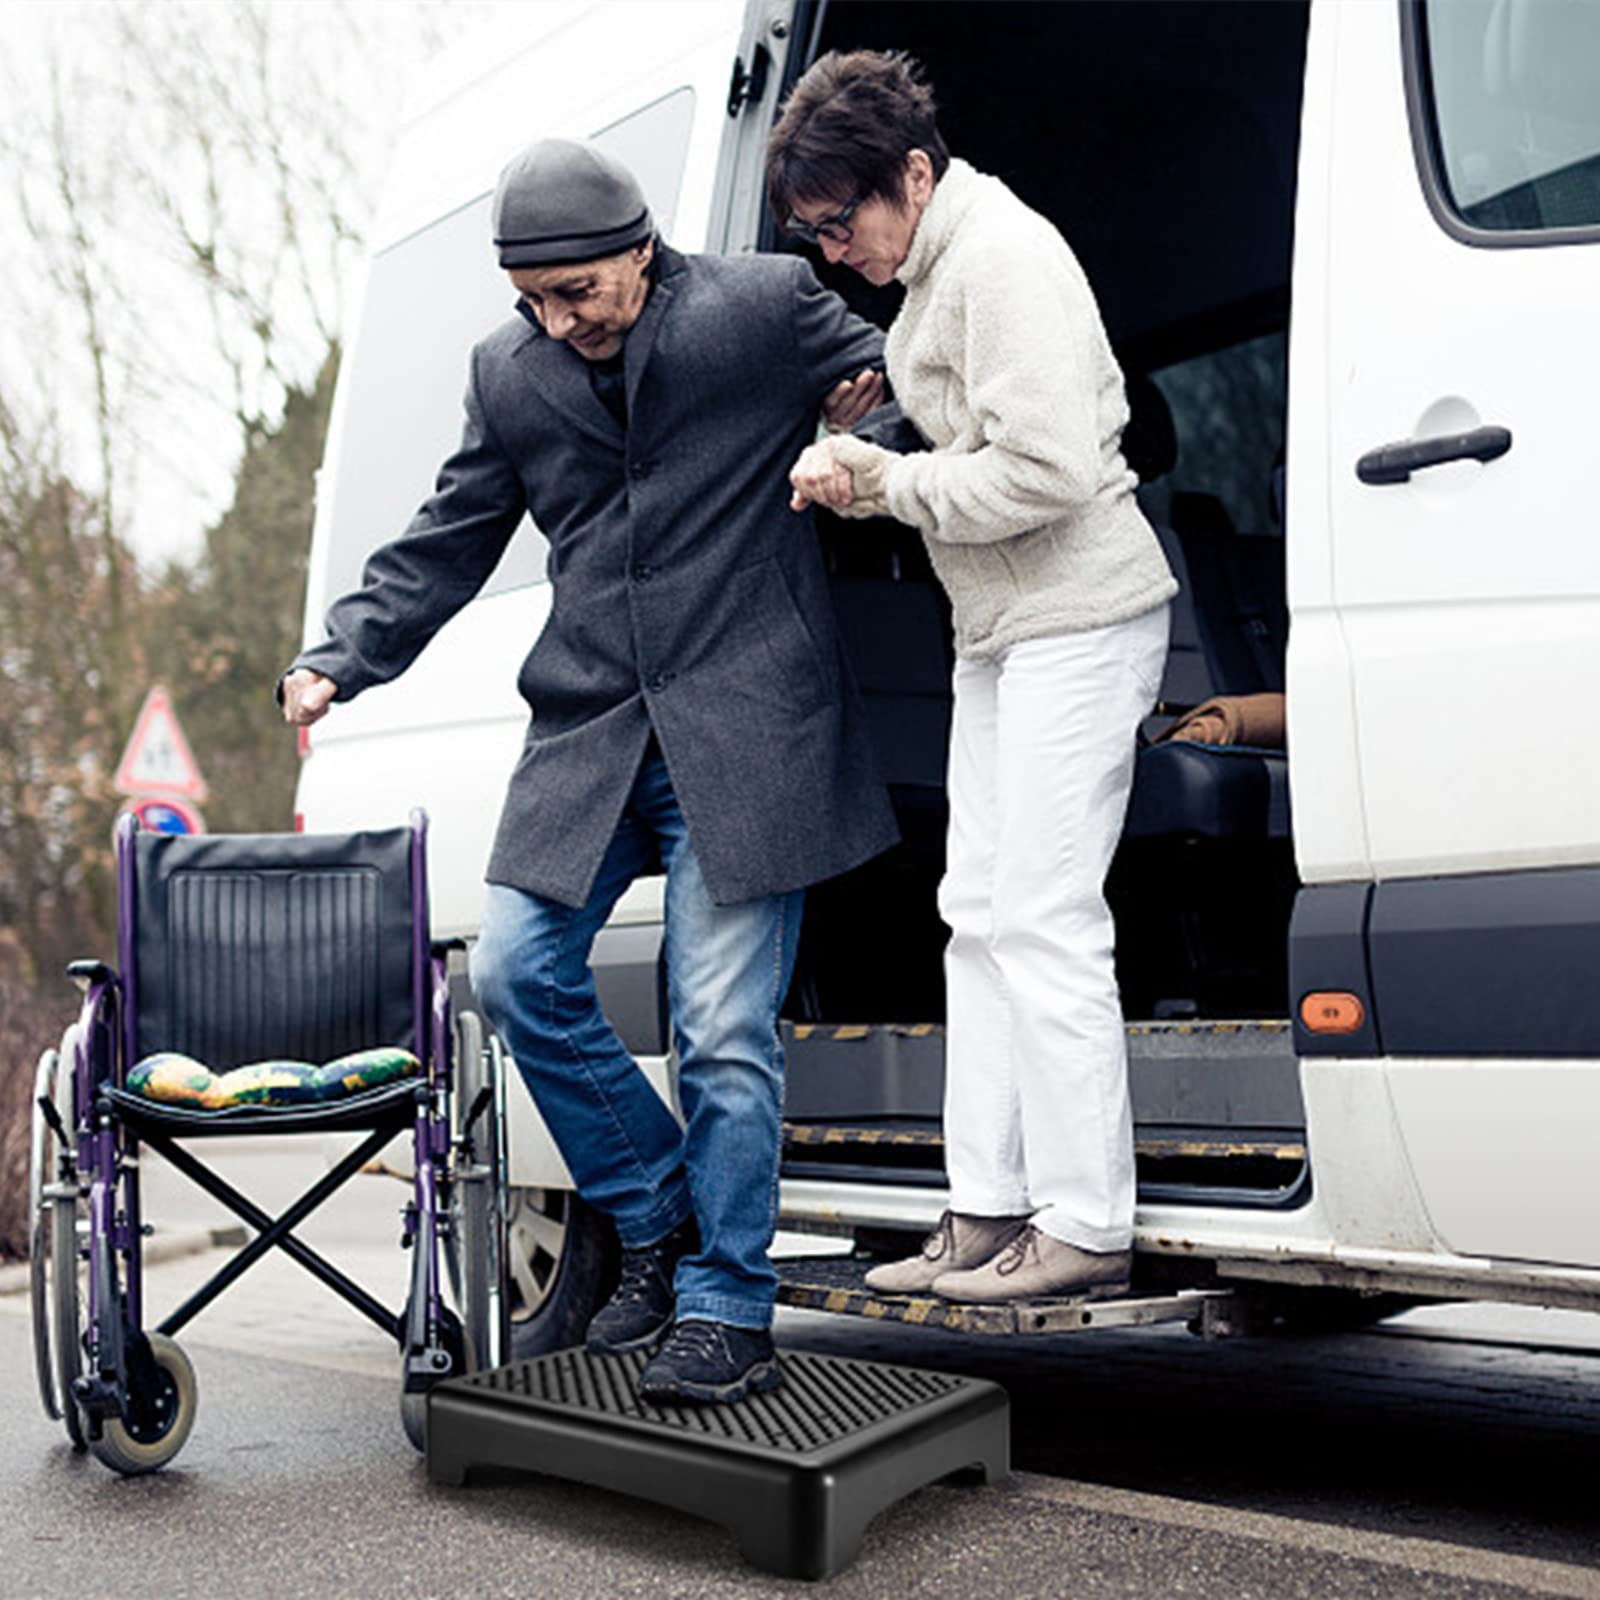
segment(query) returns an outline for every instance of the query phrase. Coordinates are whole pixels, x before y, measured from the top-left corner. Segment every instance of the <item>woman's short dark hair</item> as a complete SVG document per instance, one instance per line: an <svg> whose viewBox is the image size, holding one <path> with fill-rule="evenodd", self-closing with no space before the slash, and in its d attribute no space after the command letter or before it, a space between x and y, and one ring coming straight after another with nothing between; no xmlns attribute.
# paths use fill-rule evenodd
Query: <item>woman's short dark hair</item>
<svg viewBox="0 0 1600 1600"><path fill-rule="evenodd" d="M929 155L936 181L949 166L949 154L935 122L935 99L919 64L903 52L831 51L817 59L794 86L767 143L768 200L780 221L791 215L795 204L825 200L844 205L856 197L883 197L897 204L903 198L906 157L918 147Z"/></svg>

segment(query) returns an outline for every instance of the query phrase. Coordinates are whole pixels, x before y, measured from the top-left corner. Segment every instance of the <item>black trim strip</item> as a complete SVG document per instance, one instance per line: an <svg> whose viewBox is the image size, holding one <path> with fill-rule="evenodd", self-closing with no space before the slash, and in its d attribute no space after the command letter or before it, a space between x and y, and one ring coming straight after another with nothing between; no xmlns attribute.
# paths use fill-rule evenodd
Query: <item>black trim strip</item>
<svg viewBox="0 0 1600 1600"><path fill-rule="evenodd" d="M1303 886L1296 895L1289 931L1289 1004L1297 1056L1376 1057L1384 1052L1368 956L1368 934L1373 885L1366 882ZM1300 1017L1301 1002L1308 993L1330 991L1355 993L1366 1011L1361 1028L1349 1034L1311 1033Z"/></svg>
<svg viewBox="0 0 1600 1600"><path fill-rule="evenodd" d="M1600 1059L1600 865L1388 881L1373 887L1367 942L1375 1003L1382 1019L1382 1053L1396 1057Z"/></svg>

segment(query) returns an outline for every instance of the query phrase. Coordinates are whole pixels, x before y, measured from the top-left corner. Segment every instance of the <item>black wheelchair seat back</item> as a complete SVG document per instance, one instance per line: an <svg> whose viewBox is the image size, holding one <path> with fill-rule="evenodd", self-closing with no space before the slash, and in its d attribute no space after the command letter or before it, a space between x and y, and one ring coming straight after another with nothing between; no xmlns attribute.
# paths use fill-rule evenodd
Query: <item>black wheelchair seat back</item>
<svg viewBox="0 0 1600 1600"><path fill-rule="evenodd" d="M400 828L340 835L170 835L138 831L124 869L122 947L129 1065L164 1050L190 1056L219 1074L246 1063L277 1059L318 1063L379 1045L397 1045L427 1059L427 1023L421 1008L427 950L427 912L422 884L413 880L414 830Z"/></svg>

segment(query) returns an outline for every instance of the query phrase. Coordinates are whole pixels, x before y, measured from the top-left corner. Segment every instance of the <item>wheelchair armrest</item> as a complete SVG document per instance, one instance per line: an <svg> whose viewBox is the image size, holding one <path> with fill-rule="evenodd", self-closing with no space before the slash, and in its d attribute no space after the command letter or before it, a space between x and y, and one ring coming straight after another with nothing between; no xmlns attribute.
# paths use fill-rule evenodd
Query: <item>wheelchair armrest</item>
<svg viewBox="0 0 1600 1600"><path fill-rule="evenodd" d="M430 944L430 954L437 958L442 958L455 951L465 951L468 947L464 939L457 937L432 940Z"/></svg>
<svg viewBox="0 0 1600 1600"><path fill-rule="evenodd" d="M95 983L115 983L118 975L113 968L98 960L84 959L71 962L66 968L66 975L85 993Z"/></svg>

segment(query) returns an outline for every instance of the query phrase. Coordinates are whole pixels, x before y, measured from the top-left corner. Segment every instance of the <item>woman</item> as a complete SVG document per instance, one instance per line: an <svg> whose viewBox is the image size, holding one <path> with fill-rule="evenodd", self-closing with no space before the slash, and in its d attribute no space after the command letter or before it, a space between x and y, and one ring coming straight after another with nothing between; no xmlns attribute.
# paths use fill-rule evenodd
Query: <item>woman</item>
<svg viewBox="0 0 1600 1600"><path fill-rule="evenodd" d="M842 433L808 448L791 473L797 508L813 500L851 518L887 514L919 528L954 608L957 658L949 771L950 835L939 909L951 932L946 958L948 1008L945 1131L951 1205L917 1257L875 1268L866 1281L877 1290L981 1301L1121 1292L1130 1280L1134 1172L1124 1035L1112 957L1113 927L1102 890L1131 787L1137 725L1153 706L1166 652L1169 601L1177 586L1133 495L1136 481L1118 448L1127 413L1123 382L1085 275L1055 227L994 179L949 156L935 124L933 97L913 62L898 54L858 52L821 57L797 84L768 143L769 197L791 230L880 286L898 278L907 294L886 342L886 369L901 409L933 448L903 455Z"/></svg>

